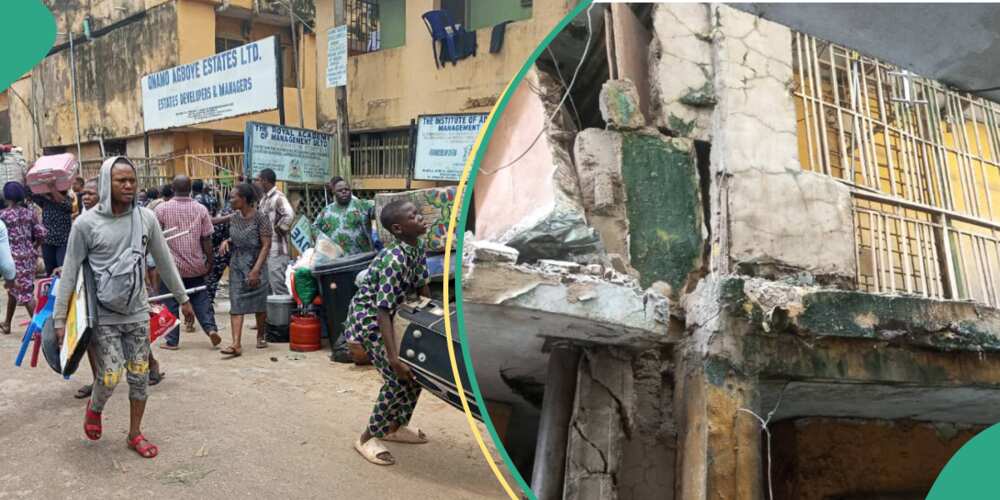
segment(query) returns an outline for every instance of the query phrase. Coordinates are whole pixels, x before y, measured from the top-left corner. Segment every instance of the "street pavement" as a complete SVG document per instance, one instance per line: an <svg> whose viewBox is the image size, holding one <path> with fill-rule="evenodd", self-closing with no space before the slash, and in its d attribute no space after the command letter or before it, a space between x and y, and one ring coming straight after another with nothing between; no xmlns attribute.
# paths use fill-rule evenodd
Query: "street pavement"
<svg viewBox="0 0 1000 500"><path fill-rule="evenodd" d="M254 330L244 331L243 356L225 361L200 330L195 333L182 332L180 351L152 349L167 377L151 389L143 431L161 449L158 458L144 459L125 446L128 423L127 383L123 380L105 409L103 438L93 443L85 438L82 427L85 401L72 396L90 377L87 363L67 382L40 360L36 368L13 366L26 316L19 307L11 335L0 335L0 498L136 498L144 495L165 498L373 498L466 499L506 497L482 456L463 414L427 393L422 394L412 423L426 431L432 442L421 445L387 444L399 463L385 468L367 463L354 450L352 444L363 429L381 381L373 368L330 363L326 351L294 354L286 344L273 344L267 349L254 348ZM217 319L226 346L229 340L228 302L220 301Z"/></svg>

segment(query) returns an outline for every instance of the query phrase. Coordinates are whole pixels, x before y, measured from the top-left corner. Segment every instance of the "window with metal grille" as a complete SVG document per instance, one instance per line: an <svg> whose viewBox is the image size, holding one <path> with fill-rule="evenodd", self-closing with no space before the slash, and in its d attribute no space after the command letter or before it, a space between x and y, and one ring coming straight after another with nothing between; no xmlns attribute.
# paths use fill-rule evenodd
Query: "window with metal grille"
<svg viewBox="0 0 1000 500"><path fill-rule="evenodd" d="M831 176L849 186L853 192L859 288L873 292L914 294L934 298L972 300L1000 307L1000 105L985 99L959 92L886 63L804 34L794 33L792 49L800 160L803 169Z"/></svg>
<svg viewBox="0 0 1000 500"><path fill-rule="evenodd" d="M410 159L410 128L405 129L351 134L351 144L350 148L352 176L357 177L378 177L403 178L408 175Z"/></svg>
<svg viewBox="0 0 1000 500"><path fill-rule="evenodd" d="M405 17L406 13L405 0L348 0L347 5L348 47L350 56L398 47L405 45Z"/></svg>
<svg viewBox="0 0 1000 500"><path fill-rule="evenodd" d="M379 35L379 8L377 0L347 0L346 18L348 35L348 53L351 56L380 50Z"/></svg>
<svg viewBox="0 0 1000 500"><path fill-rule="evenodd" d="M242 40L233 39L225 38L216 38L216 47L215 52L216 54L230 50L243 45L247 43Z"/></svg>

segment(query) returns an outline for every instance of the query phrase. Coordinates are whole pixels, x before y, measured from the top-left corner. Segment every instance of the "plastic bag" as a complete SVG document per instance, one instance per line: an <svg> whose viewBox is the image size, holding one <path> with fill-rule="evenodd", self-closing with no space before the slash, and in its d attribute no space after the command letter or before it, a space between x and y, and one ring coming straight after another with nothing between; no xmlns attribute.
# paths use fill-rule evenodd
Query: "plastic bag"
<svg viewBox="0 0 1000 500"><path fill-rule="evenodd" d="M318 294L318 287L310 269L304 268L295 269L294 280L294 288L297 299L303 304L311 304Z"/></svg>
<svg viewBox="0 0 1000 500"><path fill-rule="evenodd" d="M293 264L291 267L295 269L305 268L306 269L312 269L313 266L314 250L312 247L303 252L300 256Z"/></svg>
<svg viewBox="0 0 1000 500"><path fill-rule="evenodd" d="M314 248L311 270L327 265L344 256L344 250L325 234L320 233L316 235L316 244Z"/></svg>

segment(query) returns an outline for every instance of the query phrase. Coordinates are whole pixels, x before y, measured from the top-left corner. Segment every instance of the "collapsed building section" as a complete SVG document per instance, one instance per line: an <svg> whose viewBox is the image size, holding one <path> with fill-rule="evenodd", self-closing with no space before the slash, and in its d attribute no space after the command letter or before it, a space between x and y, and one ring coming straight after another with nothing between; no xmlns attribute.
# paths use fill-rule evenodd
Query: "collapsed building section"
<svg viewBox="0 0 1000 500"><path fill-rule="evenodd" d="M921 498L953 452L986 425L1000 420L1000 237L1000 205L987 201L1000 195L1000 128L995 104L901 73L882 62L724 5L617 5L593 10L575 20L512 96L489 145L474 187L474 211L465 240L462 287L465 329L484 398L511 410L505 443L514 463L540 498ZM921 450L916 466L853 444L837 443L824 466L809 461L834 436L867 436L889 450ZM867 456L881 479L873 480L850 461ZM585 75L568 91L574 70ZM911 102L894 101L909 87Z"/></svg>

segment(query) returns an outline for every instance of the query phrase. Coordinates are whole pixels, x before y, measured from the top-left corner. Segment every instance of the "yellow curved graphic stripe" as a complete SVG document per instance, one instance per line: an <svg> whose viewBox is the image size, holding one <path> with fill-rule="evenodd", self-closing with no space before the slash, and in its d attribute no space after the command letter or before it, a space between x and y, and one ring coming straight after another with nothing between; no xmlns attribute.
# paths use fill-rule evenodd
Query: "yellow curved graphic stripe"
<svg viewBox="0 0 1000 500"><path fill-rule="evenodd" d="M452 249L456 236L456 228L464 197L465 188L476 157L483 142L484 137L497 112L499 103L504 102L505 95L510 91L511 81L506 87L481 128L473 147L468 156L456 193L456 206L451 212L445 248L444 267L444 277L450 275ZM453 341L453 335L450 321L444 321L448 349L448 353L459 398L471 430L487 462L503 488L510 498L516 500L518 497L496 463L476 425L475 419L470 409L459 373ZM445 279L443 288L444 318L450 318L450 280ZM479 410L485 413L486 407ZM466 368L472 370L471 366Z"/></svg>

